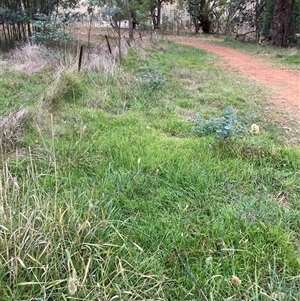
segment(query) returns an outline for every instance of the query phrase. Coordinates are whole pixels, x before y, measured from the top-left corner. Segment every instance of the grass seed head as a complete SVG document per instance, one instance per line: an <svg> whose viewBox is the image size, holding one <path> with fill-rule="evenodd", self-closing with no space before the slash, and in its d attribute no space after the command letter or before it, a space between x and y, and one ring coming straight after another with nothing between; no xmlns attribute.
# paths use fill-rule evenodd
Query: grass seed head
<svg viewBox="0 0 300 301"><path fill-rule="evenodd" d="M233 275L231 281L232 284L236 286L240 286L242 282L238 277Z"/></svg>
<svg viewBox="0 0 300 301"><path fill-rule="evenodd" d="M70 295L75 295L77 291L78 287L78 279L73 277L70 277L68 280L68 290Z"/></svg>

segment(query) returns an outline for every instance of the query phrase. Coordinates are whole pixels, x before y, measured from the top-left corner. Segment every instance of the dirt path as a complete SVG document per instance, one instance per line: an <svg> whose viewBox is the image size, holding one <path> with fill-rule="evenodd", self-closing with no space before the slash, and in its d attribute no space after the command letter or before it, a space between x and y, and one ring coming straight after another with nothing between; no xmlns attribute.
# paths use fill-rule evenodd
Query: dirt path
<svg viewBox="0 0 300 301"><path fill-rule="evenodd" d="M204 42L196 42L176 41L177 43L192 46L216 53L219 55L229 64L230 68L236 69L249 76L249 77L259 81L271 88L275 91L273 99L275 103L280 104L285 108L287 112L294 113L300 117L300 76L294 72L282 69L272 67L264 63L263 63L249 55L244 54L236 50L226 47L211 44Z"/></svg>

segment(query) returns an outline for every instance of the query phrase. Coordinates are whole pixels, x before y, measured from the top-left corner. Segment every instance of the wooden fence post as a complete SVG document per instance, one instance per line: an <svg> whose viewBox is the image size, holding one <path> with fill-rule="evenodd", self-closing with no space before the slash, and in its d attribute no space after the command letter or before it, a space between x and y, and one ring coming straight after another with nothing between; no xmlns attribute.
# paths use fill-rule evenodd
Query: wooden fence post
<svg viewBox="0 0 300 301"><path fill-rule="evenodd" d="M124 38L127 43L130 48L131 46L129 40L124 36Z"/></svg>
<svg viewBox="0 0 300 301"><path fill-rule="evenodd" d="M105 37L108 47L110 54L112 54L112 52L111 47L109 42L108 37L106 34Z"/></svg>
<svg viewBox="0 0 300 301"><path fill-rule="evenodd" d="M81 69L82 60L83 54L83 44L80 48L79 60L78 65L78 73Z"/></svg>

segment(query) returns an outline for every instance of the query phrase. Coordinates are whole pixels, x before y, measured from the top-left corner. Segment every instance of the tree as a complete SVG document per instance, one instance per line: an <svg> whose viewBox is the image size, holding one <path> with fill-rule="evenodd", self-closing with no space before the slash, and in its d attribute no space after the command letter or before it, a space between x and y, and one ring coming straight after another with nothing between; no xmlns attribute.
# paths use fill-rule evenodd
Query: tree
<svg viewBox="0 0 300 301"><path fill-rule="evenodd" d="M57 37L61 36L58 27L62 25L51 21L58 19L56 18L60 13L59 8L67 9L68 8L73 8L78 4L79 0L0 0L0 23L2 26L2 34L3 34L6 46L12 45L17 41L27 41L33 34L37 33L41 36L42 30L52 33L47 36ZM32 25L36 22L36 26Z"/></svg>
<svg viewBox="0 0 300 301"><path fill-rule="evenodd" d="M154 29L159 29L161 24L162 15L161 14L163 4L167 4L168 3L172 4L176 1L174 0L139 0L139 1L141 4L142 11L149 11L153 26Z"/></svg>
<svg viewBox="0 0 300 301"><path fill-rule="evenodd" d="M270 29L273 16L274 8L275 8L276 0L266 0L265 14L262 27L262 37L263 35L266 39L269 35Z"/></svg>
<svg viewBox="0 0 300 301"><path fill-rule="evenodd" d="M221 7L226 5L227 1L225 0L185 0L186 8L191 18L191 20L194 25L196 34L200 32L201 27L203 31L205 33L211 33L213 21L218 15L215 10L222 8Z"/></svg>
<svg viewBox="0 0 300 301"><path fill-rule="evenodd" d="M107 21L117 33L118 39L119 61L121 62L122 57L121 50L121 24L123 21L131 19L129 5L129 0L106 0L101 3L103 7L102 11L102 15L103 19Z"/></svg>
<svg viewBox="0 0 300 301"><path fill-rule="evenodd" d="M299 47L300 45L300 35L299 37L300 29L300 0L295 0L295 2L292 17L290 27L290 33L289 42L294 44L298 44Z"/></svg>
<svg viewBox="0 0 300 301"><path fill-rule="evenodd" d="M150 8L151 15L154 29L158 29L160 28L161 20L161 11L163 2L167 2L164 0L158 0L152 3L153 4ZM154 4L156 3L156 5Z"/></svg>
<svg viewBox="0 0 300 301"><path fill-rule="evenodd" d="M249 33L256 33L256 42L258 42L260 38L260 35L264 19L266 14L265 12L266 0L240 0L238 1L234 0L230 0L227 6L227 12L228 10L226 21L226 34L229 34L233 26L241 26L247 24L249 29ZM245 37L245 33L240 36Z"/></svg>
<svg viewBox="0 0 300 301"><path fill-rule="evenodd" d="M271 44L277 46L282 47L286 47L288 44L288 40L290 32L290 28L293 11L294 3L295 5L295 0L277 0L274 10L269 36L269 40Z"/></svg>

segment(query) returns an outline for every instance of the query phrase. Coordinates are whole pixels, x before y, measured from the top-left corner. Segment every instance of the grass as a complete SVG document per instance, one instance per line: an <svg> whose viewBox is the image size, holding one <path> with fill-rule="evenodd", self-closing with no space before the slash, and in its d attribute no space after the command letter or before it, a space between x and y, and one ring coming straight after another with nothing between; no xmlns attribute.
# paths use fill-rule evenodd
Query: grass
<svg viewBox="0 0 300 301"><path fill-rule="evenodd" d="M202 300L198 289L178 259L175 248L209 300L299 300L299 194L300 153L298 146L284 147L276 141L286 138L266 131L261 112L267 97L262 88L243 78L224 73L214 65L215 56L200 50L168 43L158 43L150 50L130 51L122 68L115 66L104 72L64 73L44 96L40 103L29 106L32 116L22 126L22 138L2 157L0 216L0 294L3 301L28 300ZM218 116L230 104L242 115L253 114L255 122L261 126L261 134L230 142L216 141L213 136L198 137L194 134L192 121L197 115ZM29 90L33 80L38 74L22 77L22 92ZM6 71L7 80L18 78L22 75Z"/></svg>
<svg viewBox="0 0 300 301"><path fill-rule="evenodd" d="M242 50L254 55L264 60L266 60L275 65L280 66L294 70L299 71L300 59L300 52L299 47L295 46L284 48L275 48L269 45L251 44L247 43L243 43L229 39L225 40L215 40L216 43L236 49Z"/></svg>

